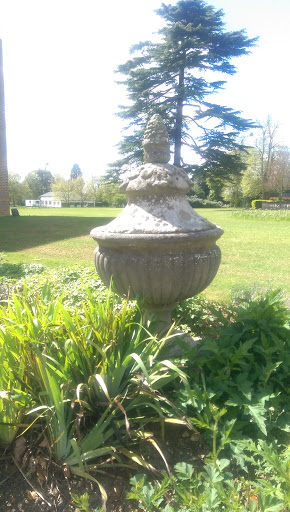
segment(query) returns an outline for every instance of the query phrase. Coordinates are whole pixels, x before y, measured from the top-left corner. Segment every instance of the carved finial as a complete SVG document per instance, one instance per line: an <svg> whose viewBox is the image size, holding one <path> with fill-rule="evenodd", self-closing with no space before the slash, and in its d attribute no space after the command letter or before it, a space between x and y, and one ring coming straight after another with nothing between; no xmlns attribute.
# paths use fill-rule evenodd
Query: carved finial
<svg viewBox="0 0 290 512"><path fill-rule="evenodd" d="M148 123L145 131L143 144L144 154L144 163L168 163L170 159L170 143L168 134L164 123L162 117L158 114L154 114L151 118Z"/></svg>

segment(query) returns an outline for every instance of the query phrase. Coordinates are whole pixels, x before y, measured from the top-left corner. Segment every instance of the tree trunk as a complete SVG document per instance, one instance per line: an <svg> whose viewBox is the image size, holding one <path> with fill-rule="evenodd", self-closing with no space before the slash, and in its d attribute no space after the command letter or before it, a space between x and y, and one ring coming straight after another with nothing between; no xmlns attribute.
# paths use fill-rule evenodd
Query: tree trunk
<svg viewBox="0 0 290 512"><path fill-rule="evenodd" d="M2 53L2 42L0 38L0 215L9 215L10 213L9 191L8 184L7 154L6 141L6 134L5 111L4 88L3 66Z"/></svg>
<svg viewBox="0 0 290 512"><path fill-rule="evenodd" d="M184 90L184 67L182 67L179 72L178 92L175 127L174 138L174 145L175 143L174 152L174 165L181 167L181 158L182 136L182 128L183 112Z"/></svg>

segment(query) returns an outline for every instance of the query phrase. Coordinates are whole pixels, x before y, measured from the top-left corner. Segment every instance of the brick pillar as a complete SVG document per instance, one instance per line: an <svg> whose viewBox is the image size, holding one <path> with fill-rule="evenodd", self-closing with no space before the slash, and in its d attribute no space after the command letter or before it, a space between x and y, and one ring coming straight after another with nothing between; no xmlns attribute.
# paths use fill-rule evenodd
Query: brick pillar
<svg viewBox="0 0 290 512"><path fill-rule="evenodd" d="M4 88L3 63L2 48L2 42L0 38L0 215L10 215L10 204L9 200L8 179L7 156L6 137L5 109Z"/></svg>

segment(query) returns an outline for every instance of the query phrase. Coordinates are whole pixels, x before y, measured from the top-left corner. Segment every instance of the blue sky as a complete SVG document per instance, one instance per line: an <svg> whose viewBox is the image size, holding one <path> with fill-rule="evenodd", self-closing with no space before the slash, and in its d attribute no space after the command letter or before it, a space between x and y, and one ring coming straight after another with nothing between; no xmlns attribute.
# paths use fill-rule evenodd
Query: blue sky
<svg viewBox="0 0 290 512"><path fill-rule="evenodd" d="M0 37L3 43L8 157L9 171L24 175L29 172L45 166L53 172L68 176L73 164L78 162L86 178L104 173L107 164L117 158L116 144L120 140L121 122L115 115L118 105L125 101L123 88L116 85L114 71L119 63L127 61L130 46L142 40L150 39L160 25L161 19L152 12L162 4L159 0L111 0L107 2L95 0L0 0ZM208 3L225 12L224 20L228 30L245 28L249 37L261 36L258 46L252 50L252 55L235 60L239 72L233 77L229 77L227 87L215 100L230 107L243 111L245 117L255 120L263 120L269 115L280 124L279 136L282 143L290 146L289 87L290 78L288 54L290 47L290 0L209 0Z"/></svg>

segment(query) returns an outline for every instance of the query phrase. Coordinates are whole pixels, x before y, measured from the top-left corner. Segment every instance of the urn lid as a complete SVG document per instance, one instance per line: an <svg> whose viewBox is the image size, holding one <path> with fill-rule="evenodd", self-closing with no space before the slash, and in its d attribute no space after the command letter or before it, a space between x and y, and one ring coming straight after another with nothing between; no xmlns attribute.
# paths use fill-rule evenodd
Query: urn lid
<svg viewBox="0 0 290 512"><path fill-rule="evenodd" d="M186 173L182 169L168 163L153 163L145 163L134 170L124 174L122 183L120 186L120 191L127 194L129 197L135 195L162 195L166 194L170 195L175 194L184 194L191 188L192 183Z"/></svg>
<svg viewBox="0 0 290 512"><path fill-rule="evenodd" d="M144 164L128 173L124 174L123 178L123 182L120 187L121 191L129 195L136 194L163 194L167 193L184 194L191 188L192 183L187 174L181 169L168 163L170 159L170 140L163 120L159 114L155 114L149 121L145 130L143 143L144 155Z"/></svg>
<svg viewBox="0 0 290 512"><path fill-rule="evenodd" d="M170 156L170 144L168 135L162 118L156 113L150 120L145 131L143 146L144 150L144 164L124 175L120 190L128 195L128 204L119 216L106 226L98 227L91 231L91 235L96 241L105 240L131 240L155 240L203 238L216 240L222 235L223 230L202 217L192 209L186 196L186 192L191 188L192 182L183 170L168 163Z"/></svg>

